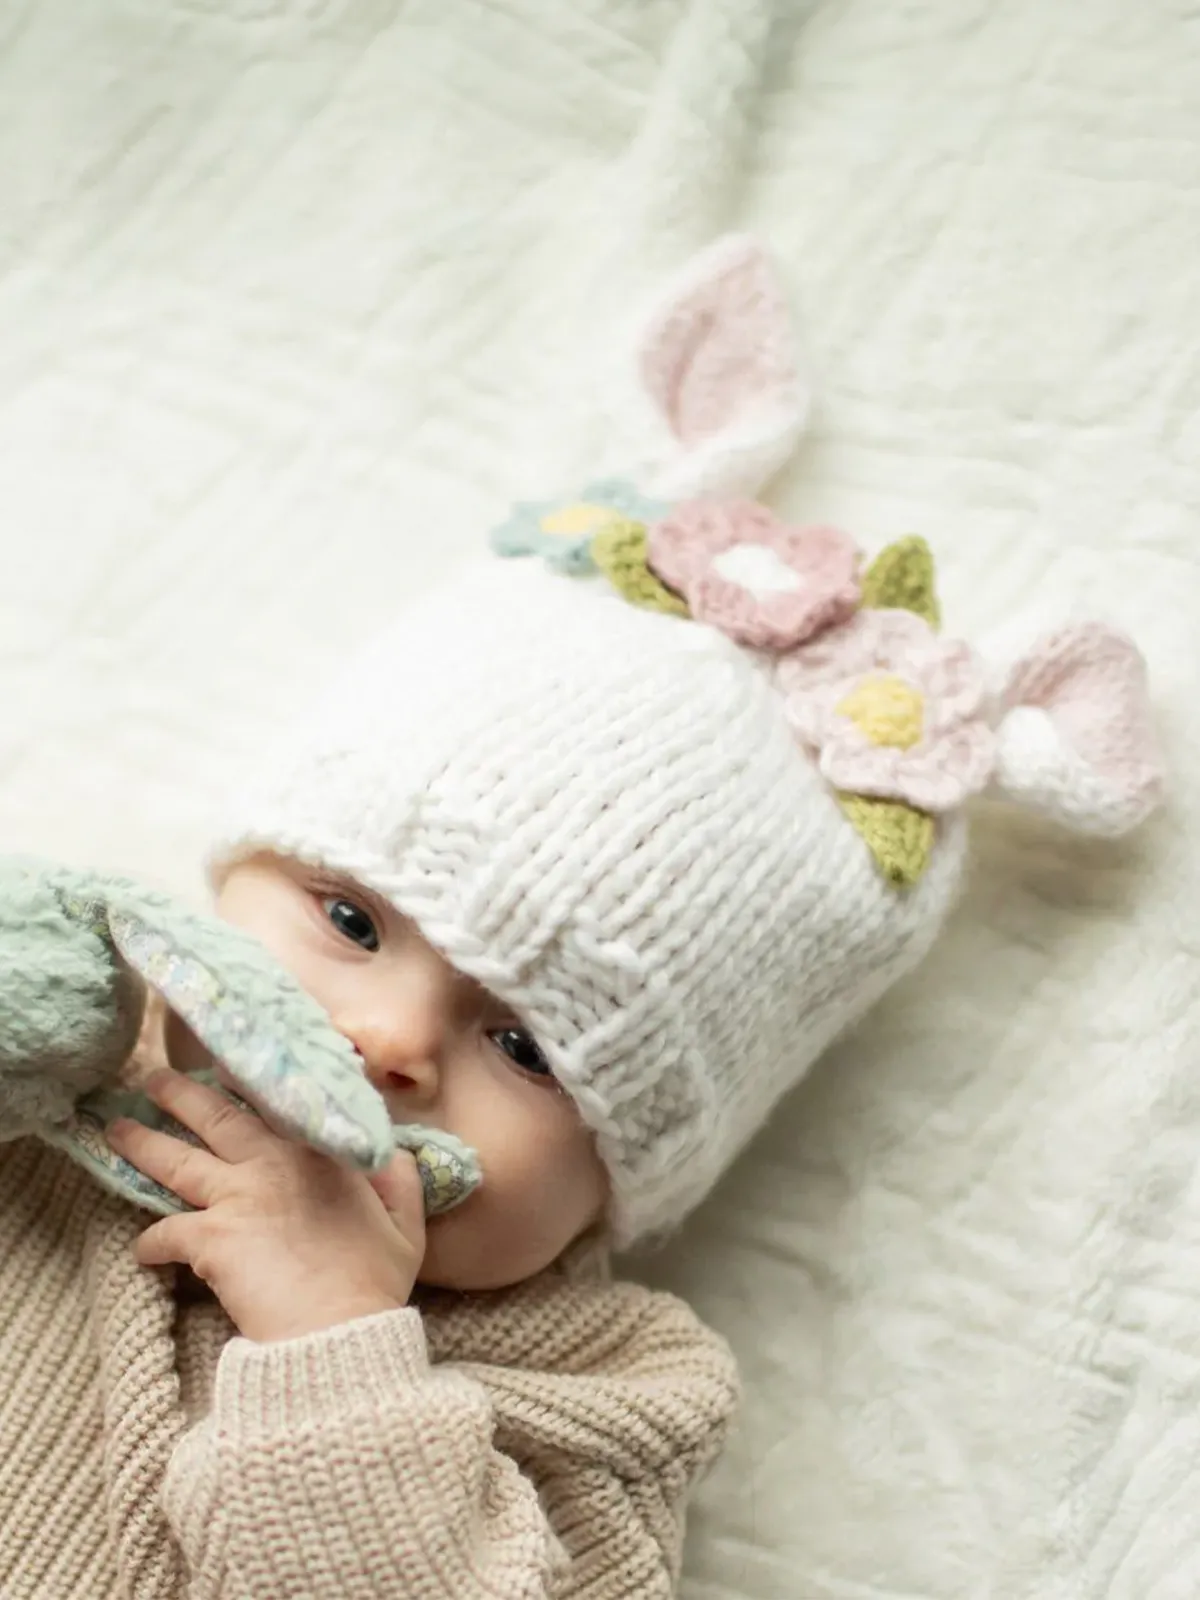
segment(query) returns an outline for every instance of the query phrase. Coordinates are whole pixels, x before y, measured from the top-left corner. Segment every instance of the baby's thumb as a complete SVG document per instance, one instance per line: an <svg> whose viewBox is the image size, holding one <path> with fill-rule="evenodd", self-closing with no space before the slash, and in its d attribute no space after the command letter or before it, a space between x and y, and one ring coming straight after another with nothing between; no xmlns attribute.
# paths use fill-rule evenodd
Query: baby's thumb
<svg viewBox="0 0 1200 1600"><path fill-rule="evenodd" d="M418 1243L424 1231L425 1217L424 1189L415 1157L411 1151L402 1149L397 1151L385 1167L376 1173L368 1175L368 1181L388 1212L407 1237Z"/></svg>

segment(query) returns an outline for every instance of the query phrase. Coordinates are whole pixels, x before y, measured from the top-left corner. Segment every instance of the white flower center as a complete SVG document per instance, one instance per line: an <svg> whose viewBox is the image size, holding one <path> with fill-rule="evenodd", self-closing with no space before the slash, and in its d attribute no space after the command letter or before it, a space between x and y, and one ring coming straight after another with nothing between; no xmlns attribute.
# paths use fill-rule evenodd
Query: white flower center
<svg viewBox="0 0 1200 1600"><path fill-rule="evenodd" d="M795 593L803 588L804 582L800 575L771 548L760 544L740 544L720 553L712 562L713 569L725 580L747 590L758 600L775 594Z"/></svg>

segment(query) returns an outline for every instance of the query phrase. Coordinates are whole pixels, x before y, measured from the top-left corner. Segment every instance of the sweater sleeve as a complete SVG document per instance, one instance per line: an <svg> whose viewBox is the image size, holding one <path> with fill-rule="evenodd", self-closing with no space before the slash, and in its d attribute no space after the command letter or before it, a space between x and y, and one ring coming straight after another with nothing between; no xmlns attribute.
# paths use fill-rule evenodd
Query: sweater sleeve
<svg viewBox="0 0 1200 1600"><path fill-rule="evenodd" d="M631 1474L627 1440L618 1462L587 1440L596 1408L576 1377L561 1396L553 1376L528 1374L542 1435L527 1441L537 1483L503 1447L512 1423L478 1367L430 1362L420 1315L410 1309L371 1317L295 1341L259 1345L237 1337L227 1345L218 1366L212 1412L178 1446L167 1474L162 1503L186 1559L188 1600L290 1600L317 1595L347 1600L607 1600L611 1597L674 1595L678 1571L683 1497L697 1469L715 1454L732 1399L731 1368L715 1368L720 1395L702 1385L692 1404L671 1404L674 1425L684 1424L675 1449L665 1447L662 1432L664 1376L660 1365L598 1378L600 1410L609 1411L616 1383L627 1421L638 1435L638 1389L649 1394L655 1447ZM580 1411L589 1419L582 1434L575 1421Z"/></svg>
<svg viewBox="0 0 1200 1600"><path fill-rule="evenodd" d="M188 1600L254 1600L335 1594L339 1600L398 1600L402 1597L542 1597L550 1593L558 1549L533 1490L509 1460L491 1448L491 1407L485 1388L453 1369L430 1366L419 1313L409 1310L374 1316L297 1340L261 1345L238 1337L228 1343L218 1366L212 1412L177 1448L167 1475L163 1504L184 1552L189 1574Z"/></svg>

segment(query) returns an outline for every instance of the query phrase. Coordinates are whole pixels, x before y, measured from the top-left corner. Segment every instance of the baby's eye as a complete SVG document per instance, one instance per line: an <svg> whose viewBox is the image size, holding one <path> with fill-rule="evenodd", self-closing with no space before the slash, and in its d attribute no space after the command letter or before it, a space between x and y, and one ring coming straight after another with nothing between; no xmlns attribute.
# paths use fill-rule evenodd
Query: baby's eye
<svg viewBox="0 0 1200 1600"><path fill-rule="evenodd" d="M500 1051L522 1070L533 1075L546 1077L553 1075L550 1063L532 1035L525 1029L516 1026L490 1030L488 1037Z"/></svg>
<svg viewBox="0 0 1200 1600"><path fill-rule="evenodd" d="M379 937L374 923L369 915L351 901L337 896L325 896L322 901L323 908L333 926L346 938L366 950L373 952L379 950Z"/></svg>

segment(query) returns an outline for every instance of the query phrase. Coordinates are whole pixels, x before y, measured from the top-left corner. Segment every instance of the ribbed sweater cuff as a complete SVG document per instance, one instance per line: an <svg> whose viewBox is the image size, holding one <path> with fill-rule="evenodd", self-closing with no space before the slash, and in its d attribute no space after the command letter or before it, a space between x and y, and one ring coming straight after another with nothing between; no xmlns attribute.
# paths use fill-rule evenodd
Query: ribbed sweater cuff
<svg viewBox="0 0 1200 1600"><path fill-rule="evenodd" d="M221 1355L216 1380L214 1419L221 1431L245 1438L264 1438L363 1412L376 1412L429 1374L429 1363L423 1326L418 1311L408 1308L376 1314L300 1338L272 1343L257 1343L240 1337L230 1340Z"/></svg>

